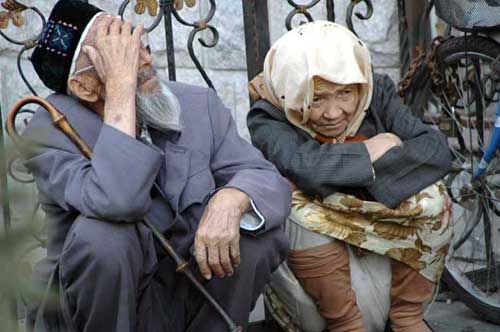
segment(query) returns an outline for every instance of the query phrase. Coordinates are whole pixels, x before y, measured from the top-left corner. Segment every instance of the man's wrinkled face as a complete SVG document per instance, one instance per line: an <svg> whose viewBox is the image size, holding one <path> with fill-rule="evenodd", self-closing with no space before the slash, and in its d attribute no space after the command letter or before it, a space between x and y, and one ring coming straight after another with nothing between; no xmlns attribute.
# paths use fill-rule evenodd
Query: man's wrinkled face
<svg viewBox="0 0 500 332"><path fill-rule="evenodd" d="M360 88L358 84L343 85L330 82L320 78L314 77L315 88L313 100L311 104L311 108L308 125L313 131L327 137L337 137L343 133L352 119L356 111L360 97Z"/></svg>
<svg viewBox="0 0 500 332"><path fill-rule="evenodd" d="M161 83L155 69L152 64L152 60L149 49L149 44L141 37L142 46L139 55L139 67L137 80L136 101L137 126L142 129L145 125L163 131L174 129L179 130L181 126L180 114L181 110L179 103L176 97L165 84ZM100 79L90 60L87 55L82 52L79 56L76 65L76 75L80 76L81 85L85 85L86 89L95 92L101 101L105 101L105 94L104 83ZM97 27L99 26L100 15L93 24L82 46L94 46ZM97 107L93 110L100 114L103 110ZM77 92L75 96L80 97Z"/></svg>

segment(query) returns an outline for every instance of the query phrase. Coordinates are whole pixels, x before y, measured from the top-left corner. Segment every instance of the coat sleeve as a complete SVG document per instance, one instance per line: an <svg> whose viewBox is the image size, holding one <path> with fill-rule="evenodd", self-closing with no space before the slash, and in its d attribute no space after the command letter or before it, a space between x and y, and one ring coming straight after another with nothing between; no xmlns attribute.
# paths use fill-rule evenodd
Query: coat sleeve
<svg viewBox="0 0 500 332"><path fill-rule="evenodd" d="M373 185L366 187L371 195L378 201L389 207L395 207L403 200L442 178L451 168L452 157L448 147L446 137L440 132L423 123L411 113L407 106L405 106L396 92L395 85L389 77L385 76L380 83L379 93L373 97L377 102L374 108L378 113L387 132L395 133L403 142L402 147L397 147L390 150L373 164L376 176L376 180Z"/></svg>
<svg viewBox="0 0 500 332"><path fill-rule="evenodd" d="M150 208L151 200L149 192L160 166L161 152L154 148L146 145L110 126L103 125L95 145L92 160L87 160L64 134L42 119L42 121L34 120L42 125L29 129L31 133L25 136L25 141L30 145L29 154L25 164L33 174L38 188L46 202L41 203L56 204L67 211L76 211L85 216L110 221L123 222L140 220Z"/></svg>
<svg viewBox="0 0 500 332"><path fill-rule="evenodd" d="M369 155L365 145L361 142L357 142L341 144L321 144L313 139L307 139L287 122L286 118L280 119L278 113L275 117L258 107L253 107L248 116L248 125L251 135L253 144L261 150L267 159L274 163L283 175L296 184L300 189L308 194L325 196L337 191L340 187L365 187L373 184L374 179Z"/></svg>
<svg viewBox="0 0 500 332"><path fill-rule="evenodd" d="M211 89L208 95L209 114L212 130L213 148L210 167L214 177L217 187L230 187L238 189L244 192L252 199L255 206L265 219L264 227L258 231L259 233L282 225L290 213L291 205L291 187L287 180L283 178L272 164L263 158L262 154L250 144L239 136L230 112L215 93Z"/></svg>

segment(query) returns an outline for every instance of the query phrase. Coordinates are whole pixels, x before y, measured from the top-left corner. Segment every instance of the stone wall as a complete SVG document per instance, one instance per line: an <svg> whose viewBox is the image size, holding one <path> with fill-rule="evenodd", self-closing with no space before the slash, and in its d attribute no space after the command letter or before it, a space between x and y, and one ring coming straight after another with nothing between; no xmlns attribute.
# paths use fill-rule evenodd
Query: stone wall
<svg viewBox="0 0 500 332"><path fill-rule="evenodd" d="M220 37L218 44L213 48L204 48L196 41L194 49L226 106L230 109L237 123L239 132L244 138L249 139L248 131L246 127L245 120L249 105L247 90L247 80L242 5L241 0L217 0L217 12L210 23L218 29ZM353 20L357 33L370 47L376 71L389 73L396 81L399 76L399 58L397 9L395 0L377 0L373 17L367 21ZM0 93L2 112L4 116L7 110L20 98L30 93L21 80L15 64L19 47L8 43L0 37ZM190 28L180 25L174 21L174 39L178 81L201 85L206 85L189 57L186 46ZM268 0L271 43L286 31L285 18L292 9L286 0ZM162 77L167 77L163 24L151 34L150 41L156 64ZM11 23L7 33L21 39L34 34L40 27L39 19L32 12L25 15L30 27L21 31L13 29ZM209 1L199 0L197 7L181 10L181 14L188 22L202 19L209 10ZM42 96L46 96L50 91L42 87L25 55L21 62L27 76L37 92ZM37 6L43 13L48 14L56 0L21 0L24 4ZM345 25L345 16L348 0L335 1L337 22ZM310 11L315 19L326 19L326 6L324 0ZM121 1L117 0L93 2L115 14ZM135 22L144 21L150 22L151 18L134 16L132 9L136 1L132 0L125 16ZM24 206L13 206L14 219L18 219L28 209ZM203 32L197 35L211 41L211 33ZM359 5L355 10L365 12L364 5ZM296 17L294 24L299 24L303 17ZM297 3L306 3L310 0L298 0ZM11 188L16 186L10 181Z"/></svg>

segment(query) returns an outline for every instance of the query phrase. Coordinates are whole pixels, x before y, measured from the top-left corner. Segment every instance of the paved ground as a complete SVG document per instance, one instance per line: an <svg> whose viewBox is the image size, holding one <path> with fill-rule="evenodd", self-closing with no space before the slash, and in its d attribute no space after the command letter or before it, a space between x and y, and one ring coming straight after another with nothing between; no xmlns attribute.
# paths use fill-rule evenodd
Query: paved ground
<svg viewBox="0 0 500 332"><path fill-rule="evenodd" d="M435 302L430 309L426 317L427 321L435 332L500 332L500 326L488 323L482 320L478 316L462 303L458 301L456 301L449 304L442 302Z"/></svg>
<svg viewBox="0 0 500 332"><path fill-rule="evenodd" d="M473 312L460 301L445 302L446 296L440 296L440 300L435 302L427 312L426 316L426 320L434 332L500 332L500 326L488 323L482 320ZM267 329L261 324L256 324L247 332L281 332L281 329L275 327L271 327Z"/></svg>

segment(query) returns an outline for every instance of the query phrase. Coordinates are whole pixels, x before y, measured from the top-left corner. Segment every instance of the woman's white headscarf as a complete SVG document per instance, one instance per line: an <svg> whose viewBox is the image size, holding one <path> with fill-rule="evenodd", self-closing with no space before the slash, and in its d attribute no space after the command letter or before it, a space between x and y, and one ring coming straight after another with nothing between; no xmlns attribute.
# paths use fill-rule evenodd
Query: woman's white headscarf
<svg viewBox="0 0 500 332"><path fill-rule="evenodd" d="M371 60L368 48L348 29L340 25L327 21L315 21L300 26L283 35L272 47L266 56L263 74L266 87L271 95L271 102L278 105L286 114L287 119L294 125L306 131L314 137L318 135L306 125L309 118L310 110L314 95L314 77L319 77L327 81L338 84L360 84L360 100L356 111L345 132L331 142L343 142L345 138L356 134L362 122L371 102L373 87L373 82Z"/></svg>

